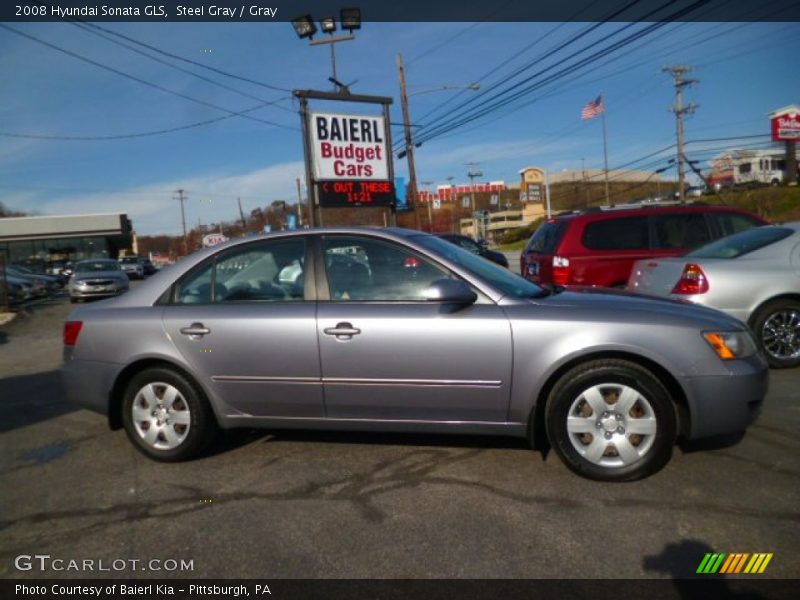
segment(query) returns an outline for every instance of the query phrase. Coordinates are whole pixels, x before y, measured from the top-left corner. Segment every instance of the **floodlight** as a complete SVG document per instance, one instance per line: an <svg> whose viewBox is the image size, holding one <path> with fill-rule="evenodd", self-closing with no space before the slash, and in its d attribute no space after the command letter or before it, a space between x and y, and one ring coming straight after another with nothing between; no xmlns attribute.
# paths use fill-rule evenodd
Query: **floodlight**
<svg viewBox="0 0 800 600"><path fill-rule="evenodd" d="M310 14L308 14L292 20L292 24L299 38L307 38L312 39L313 35L317 32L317 28Z"/></svg>
<svg viewBox="0 0 800 600"><path fill-rule="evenodd" d="M352 31L361 28L361 12L359 8L344 8L340 10L340 20L342 29L348 29L352 34Z"/></svg>
<svg viewBox="0 0 800 600"><path fill-rule="evenodd" d="M336 22L334 17L325 17L320 19L320 24L322 32L329 34L333 34L336 30Z"/></svg>

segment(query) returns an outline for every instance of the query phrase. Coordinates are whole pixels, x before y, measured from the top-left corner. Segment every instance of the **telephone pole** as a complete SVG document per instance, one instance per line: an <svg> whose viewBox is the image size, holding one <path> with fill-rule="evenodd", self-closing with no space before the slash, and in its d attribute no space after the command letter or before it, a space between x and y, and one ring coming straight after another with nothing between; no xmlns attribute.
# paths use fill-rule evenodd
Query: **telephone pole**
<svg viewBox="0 0 800 600"><path fill-rule="evenodd" d="M691 67L685 66L662 67L662 72L668 72L673 76L676 93L676 104L668 110L676 114L677 156L678 179L679 185L679 197L680 201L685 201L685 168L684 164L685 160L684 147L684 115L693 113L698 106L692 102L685 106L683 104L683 97L682 93L684 87L698 82L698 80L690 79L684 79L684 75L691 70Z"/></svg>
<svg viewBox="0 0 800 600"><path fill-rule="evenodd" d="M240 197L237 197L237 200L240 217L242 224L243 229L243 233L246 233L247 226L245 217L243 211Z"/></svg>
<svg viewBox="0 0 800 600"><path fill-rule="evenodd" d="M401 102L403 118L404 130L405 151L399 157L406 156L408 162L409 180L407 194L410 199L415 216L416 228L421 231L421 220L419 212L416 175L410 118L409 113L408 98L405 74L405 69L402 56L399 52L397 55L397 64L401 95Z"/></svg>
<svg viewBox="0 0 800 600"><path fill-rule="evenodd" d="M483 176L483 173L476 168L480 164L476 162L465 163L468 169L467 175L471 182L470 188L471 196L471 210L474 212L476 208L475 199L474 179Z"/></svg>
<svg viewBox="0 0 800 600"><path fill-rule="evenodd" d="M183 244L184 256L188 254L188 243L186 225L184 203L186 199L186 192L182 189L178 189L175 193L174 199L176 199L180 202L181 208L182 223L183 237Z"/></svg>
<svg viewBox="0 0 800 600"><path fill-rule="evenodd" d="M300 178L296 178L297 200L298 228L303 229L302 206L302 200L301 183Z"/></svg>

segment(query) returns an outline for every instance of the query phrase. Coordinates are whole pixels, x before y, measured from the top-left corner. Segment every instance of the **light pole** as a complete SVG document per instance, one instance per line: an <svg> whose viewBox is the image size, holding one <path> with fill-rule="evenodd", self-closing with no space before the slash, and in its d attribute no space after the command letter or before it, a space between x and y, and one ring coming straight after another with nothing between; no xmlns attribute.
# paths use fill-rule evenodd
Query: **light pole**
<svg viewBox="0 0 800 600"><path fill-rule="evenodd" d="M329 35L329 38L314 41L313 37L318 30L311 15L307 14L292 20L292 24L299 38L309 38L309 46L330 45L331 54L332 76L330 80L337 87L345 90L347 86L339 82L336 68L335 43L354 40L353 31L361 28L361 14L359 8L342 8L340 12L340 18L341 28L349 31L349 35L332 36L337 28L336 18L332 16L321 18L319 22L321 31Z"/></svg>
<svg viewBox="0 0 800 600"><path fill-rule="evenodd" d="M430 187L433 183L432 181L423 181L421 184L427 188L428 195L426 205L427 203L428 216L429 232L433 232L432 223L432 201Z"/></svg>

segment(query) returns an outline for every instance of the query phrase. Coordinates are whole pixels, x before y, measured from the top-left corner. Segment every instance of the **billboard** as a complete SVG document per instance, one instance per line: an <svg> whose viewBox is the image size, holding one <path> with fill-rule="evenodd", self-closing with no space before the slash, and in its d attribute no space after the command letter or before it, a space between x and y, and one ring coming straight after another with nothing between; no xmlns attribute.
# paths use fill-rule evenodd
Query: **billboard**
<svg viewBox="0 0 800 600"><path fill-rule="evenodd" d="M385 119L381 116L316 112L310 114L309 132L313 170L313 178L317 181L357 180L378 181L389 181L388 154L386 140Z"/></svg>
<svg viewBox="0 0 800 600"><path fill-rule="evenodd" d="M795 141L800 140L800 107L788 107L772 115L771 122L772 141Z"/></svg>

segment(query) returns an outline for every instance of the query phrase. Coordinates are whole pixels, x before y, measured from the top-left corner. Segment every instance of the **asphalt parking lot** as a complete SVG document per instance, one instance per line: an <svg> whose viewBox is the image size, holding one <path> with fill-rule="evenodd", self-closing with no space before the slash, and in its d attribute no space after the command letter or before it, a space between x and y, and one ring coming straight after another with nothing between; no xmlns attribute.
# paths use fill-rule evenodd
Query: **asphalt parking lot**
<svg viewBox="0 0 800 600"><path fill-rule="evenodd" d="M139 576L314 578L492 578L563 577L610 578L691 576L706 552L774 552L765 577L798 578L800 569L800 370L772 372L771 389L762 419L742 438L677 449L665 470L645 481L615 485L585 481L572 474L551 454L544 458L518 440L498 438L245 431L226 434L202 460L173 465L154 463L135 451L122 431L110 432L101 416L65 404L56 374L61 358L61 325L71 308L65 297L33 305L0 332L0 577L87 577L81 572L17 571L13 559L20 554L45 554L66 559L192 559L193 572L135 572Z"/></svg>

